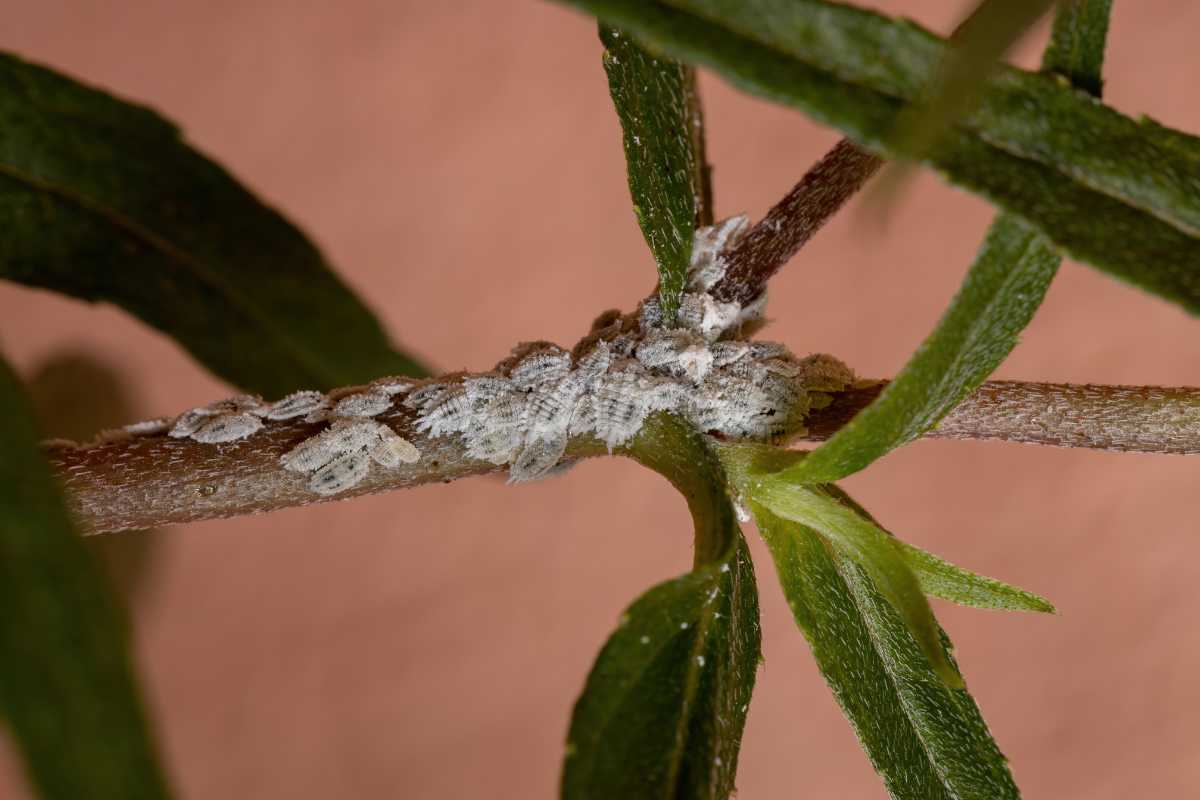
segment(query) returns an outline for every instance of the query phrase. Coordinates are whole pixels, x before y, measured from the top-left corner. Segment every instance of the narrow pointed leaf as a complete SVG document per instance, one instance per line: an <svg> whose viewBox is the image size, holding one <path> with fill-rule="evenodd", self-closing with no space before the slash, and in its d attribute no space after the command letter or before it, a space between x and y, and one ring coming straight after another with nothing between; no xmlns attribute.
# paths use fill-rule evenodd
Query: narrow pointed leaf
<svg viewBox="0 0 1200 800"><path fill-rule="evenodd" d="M904 541L895 539L906 562L913 571L922 590L927 594L963 605L979 608L1047 613L1055 613L1055 607L1043 597L995 579L975 573L957 566Z"/></svg>
<svg viewBox="0 0 1200 800"><path fill-rule="evenodd" d="M629 185L637 220L657 264L659 275L659 293L665 318L673 322L684 287L691 255L693 234L702 217L706 215L707 175L703 145L703 125L693 68L646 52L630 35L601 24L600 36L605 48L603 61L612 98L622 127Z"/></svg>
<svg viewBox="0 0 1200 800"><path fill-rule="evenodd" d="M781 474L789 480L804 483L830 483L859 470L890 451L917 438L930 429L991 374L1017 344L1018 337L1039 306L1061 261L1038 232L1008 214L998 216L955 298L932 333L880 396L823 444Z"/></svg>
<svg viewBox="0 0 1200 800"><path fill-rule="evenodd" d="M1147 121L1137 122L1058 81L1009 67L1001 67L980 96L976 108L948 131L922 160L959 185L984 196L1048 236L1057 249L1200 314L1200 139ZM744 90L796 107L887 157L911 156L897 132L898 121L922 97L945 53L946 42L915 25L861 9L827 2L780 3L768 0L563 0L633 32L644 45L680 61L707 65Z"/></svg>
<svg viewBox="0 0 1200 800"><path fill-rule="evenodd" d="M0 361L0 439L4 444L4 457L0 459L0 623L0 719L10 731L31 782L43 798L54 800L159 800L168 796L133 675L128 634L122 617L82 540L74 531L39 448L31 416L12 372Z"/></svg>
<svg viewBox="0 0 1200 800"><path fill-rule="evenodd" d="M783 589L797 623L808 640L816 662L892 797L898 800L1011 800L1020 796L1004 757L992 738L976 704L965 688L950 688L934 672L924 652L866 570L836 552L815 530L782 518L756 504L751 506L757 523L771 551ZM949 641L939 627L940 644L954 670Z"/></svg>
<svg viewBox="0 0 1200 800"><path fill-rule="evenodd" d="M916 577L923 593L971 607L1006 610L1016 610L1055 613L1054 607L1045 599L1035 594L997 580L966 570L893 536L893 540ZM876 527L887 532L872 515L845 492L835 485L822 486L824 491Z"/></svg>
<svg viewBox="0 0 1200 800"><path fill-rule="evenodd" d="M587 798L728 798L733 791L740 741L758 664L761 640L753 566L730 507L719 465L699 435L662 416L645 430L634 447L634 457L668 477L687 498L696 526L696 567L692 572L654 587L628 608L597 659L573 713L562 777L562 797L572 800Z"/></svg>
<svg viewBox="0 0 1200 800"><path fill-rule="evenodd" d="M247 390L277 397L299 387L332 388L387 374L418 374L420 366L392 348L377 320L333 272L314 245L302 233L180 138L179 131L159 115L12 56L0 54L0 226L6 232L0 244L0 277L84 299L114 303L177 341L214 373Z"/></svg>

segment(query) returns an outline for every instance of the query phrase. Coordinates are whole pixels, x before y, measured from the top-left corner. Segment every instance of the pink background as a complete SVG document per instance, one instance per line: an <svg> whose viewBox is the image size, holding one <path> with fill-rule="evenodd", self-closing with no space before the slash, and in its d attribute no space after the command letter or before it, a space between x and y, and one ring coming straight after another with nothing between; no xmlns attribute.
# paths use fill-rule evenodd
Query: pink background
<svg viewBox="0 0 1200 800"><path fill-rule="evenodd" d="M691 558L686 510L663 481L625 461L595 460L556 480L514 489L483 479L260 517L179 527L156 533L153 569L135 607L139 659L170 771L182 798L547 797L554 795L568 712L594 655L625 605L653 583L683 571ZM653 268L629 208L616 120L609 106L592 22L546 2L189 2L45 0L7 6L0 46L155 106L179 122L192 140L305 227L400 340L441 368L487 368L522 338L574 342L599 310L630 306L652 285ZM895 532L956 562L1047 594L1062 610L1055 618L937 607L971 685L1027 796L1064 799L1191 795L1200 779L1197 599L1196 463L1180 458L1060 451L1011 445L921 442L889 457L844 485ZM771 336L802 352L831 351L866 376L892 375L937 319L980 241L992 211L983 203L923 175L883 227L854 207L828 227L773 285ZM742 800L803 796L883 797L884 792L816 671L784 604L762 545L753 540L762 591L766 659L747 726L739 783ZM1069 263L1000 377L1081 382L1200 385L1200 327L1175 308ZM0 335L5 353L26 376L65 350L117 365L139 418L175 411L231 393L170 342L116 311L0 284ZM763 212L836 138L795 112L751 100L704 76L719 215ZM1107 98L1119 109L1200 131L1195 85L1200 6L1182 0L1118 0L1108 64ZM961 15L964 2L897 0L876 4L946 32ZM0 796L23 796L15 762L0 753ZM1034 64L1045 32L1021 46L1021 63Z"/></svg>

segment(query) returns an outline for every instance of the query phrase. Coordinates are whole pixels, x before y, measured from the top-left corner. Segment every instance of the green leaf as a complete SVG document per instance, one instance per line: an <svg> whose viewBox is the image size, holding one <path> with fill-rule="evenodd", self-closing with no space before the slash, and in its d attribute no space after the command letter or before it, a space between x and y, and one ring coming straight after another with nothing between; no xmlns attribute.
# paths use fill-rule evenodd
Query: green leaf
<svg viewBox="0 0 1200 800"><path fill-rule="evenodd" d="M839 552L845 554L866 570L873 583L894 607L938 674L950 686L961 685L961 678L945 657L932 611L922 588L896 540L870 521L844 505L824 487L793 485L772 475L749 472L745 483L737 482L745 497L776 515L814 529Z"/></svg>
<svg viewBox="0 0 1200 800"><path fill-rule="evenodd" d="M1043 597L995 579L966 570L899 539L895 539L905 560L914 573L923 592L961 605L989 609L1055 613L1055 607Z"/></svg>
<svg viewBox="0 0 1200 800"><path fill-rule="evenodd" d="M963 569L900 539L892 537L916 577L923 593L968 606L980 608L1055 613L1054 607L1045 599L1033 593L988 577ZM871 524L887 532L866 510L836 485L827 485L822 488L842 504L855 512ZM786 457L792 459L796 454L788 453ZM739 461L744 462L747 456L742 456Z"/></svg>
<svg viewBox="0 0 1200 800"><path fill-rule="evenodd" d="M1048 77L1003 66L981 95L976 109L950 129L923 161L956 183L984 196L1041 231L1065 252L1200 314L1200 139L1145 121L1139 123ZM908 157L896 128L899 118L919 100L945 54L946 42L913 24L837 3L749 0L563 0L633 32L646 47L682 61L707 65L744 90L799 108L887 157Z"/></svg>
<svg viewBox="0 0 1200 800"><path fill-rule="evenodd" d="M74 531L38 445L32 418L10 369L0 360L0 441L4 442L4 457L0 459L0 609L0 715L10 728L32 783L44 799L153 800L168 797L133 676L128 637L124 622L84 544Z"/></svg>
<svg viewBox="0 0 1200 800"><path fill-rule="evenodd" d="M781 474L789 481L817 484L830 483L859 470L894 449L917 438L930 429L991 374L1017 344L1018 337L1039 306L1061 261L1038 233L1009 214L997 218L955 298L932 333L878 398L823 444Z"/></svg>
<svg viewBox="0 0 1200 800"><path fill-rule="evenodd" d="M113 302L173 338L213 372L246 390L276 397L302 386L324 389L356 383L385 374L419 374L421 367L392 348L376 319L330 269L314 245L278 213L260 202L222 169L183 142L177 129L148 109L133 105L12 56L0 54L0 228L0 277L57 291L85 300Z"/></svg>
<svg viewBox="0 0 1200 800"><path fill-rule="evenodd" d="M922 648L866 571L845 556L838 555L816 531L777 516L761 505L752 504L752 511L773 556L785 596L823 674L893 798L900 800L1002 800L1020 797L1004 757L995 744L977 706L965 688L949 688L932 669ZM938 628L946 662L957 672L945 634Z"/></svg>
<svg viewBox="0 0 1200 800"><path fill-rule="evenodd" d="M666 476L686 497L696 525L696 567L689 573L654 587L629 607L596 661L572 716L562 779L562 797L572 800L583 798L728 798L733 791L740 741L760 655L761 638L753 565L729 503L719 463L699 434L664 414L648 422L633 446L633 457Z"/></svg>
<svg viewBox="0 0 1200 800"><path fill-rule="evenodd" d="M1103 83L1101 75L1112 4L1112 0L1073 0L1061 3L1054 22L1050 43L1043 57L1042 70L1065 77L1071 85L1096 97L1101 95Z"/></svg>
<svg viewBox="0 0 1200 800"><path fill-rule="evenodd" d="M636 217L657 264L659 275L659 293L665 318L672 324L685 286L695 228L706 212L707 176L703 145L703 124L693 69L646 52L626 33L601 24L600 37L605 47L603 60L611 94L622 128L629 183Z"/></svg>

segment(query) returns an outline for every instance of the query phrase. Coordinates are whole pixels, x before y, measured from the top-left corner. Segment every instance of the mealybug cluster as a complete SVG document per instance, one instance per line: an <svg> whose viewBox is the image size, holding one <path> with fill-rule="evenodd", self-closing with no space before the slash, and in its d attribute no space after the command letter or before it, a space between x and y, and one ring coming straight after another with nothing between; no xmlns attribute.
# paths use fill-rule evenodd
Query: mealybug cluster
<svg viewBox="0 0 1200 800"><path fill-rule="evenodd" d="M332 496L352 488L367 476L373 464L389 469L421 459L417 447L375 418L399 402L416 413L415 428L429 437L460 437L468 457L509 467L510 482L529 481L549 474L562 463L570 437L592 434L612 449L631 441L653 412L673 411L703 430L732 438L769 439L797 429L814 404L854 381L850 370L834 358L820 354L798 359L781 344L745 340L744 333L760 321L765 297L748 307L716 301L709 291L725 273L721 252L745 233L749 221L742 215L696 232L689 282L674 327L666 326L656 297L643 302L635 318L609 312L595 322L592 333L571 352L549 342L525 343L489 372L423 382L402 378L383 378L367 386L333 392L299 391L271 404L251 396L240 396L188 411L172 421L157 420L126 427L128 434L145 435L165 430L173 437L222 444L248 438L270 421L300 418L329 425L280 457L283 468L306 475L311 492Z"/></svg>

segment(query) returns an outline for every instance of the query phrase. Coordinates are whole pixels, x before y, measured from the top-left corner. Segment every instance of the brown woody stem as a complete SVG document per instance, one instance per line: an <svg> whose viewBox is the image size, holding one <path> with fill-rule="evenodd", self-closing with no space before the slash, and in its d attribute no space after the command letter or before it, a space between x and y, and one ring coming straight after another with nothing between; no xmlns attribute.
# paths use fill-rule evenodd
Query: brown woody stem
<svg viewBox="0 0 1200 800"><path fill-rule="evenodd" d="M710 291L719 302L736 302L744 306L758 297L768 282L880 167L884 161L844 138L806 173L797 185L739 240L736 245L725 253L726 270L724 276Z"/></svg>
<svg viewBox="0 0 1200 800"><path fill-rule="evenodd" d="M204 444L162 435L124 438L88 447L51 446L47 455L65 486L68 502L86 534L242 515L503 471L503 467L466 457L457 437L431 439L413 430L413 413L398 407L377 418L417 445L422 457L417 463L390 469L375 468L360 484L333 499L316 495L307 488L307 476L283 470L278 457L323 427L299 422L274 422L247 440L225 445ZM1186 454L1200 453L1200 389L1032 384L999 381L987 383L961 403L928 438L988 439L1107 450ZM883 382L841 392L831 405L808 419L807 442L825 440L877 396ZM567 456L575 459L604 453L604 447L589 437L572 441Z"/></svg>
<svg viewBox="0 0 1200 800"><path fill-rule="evenodd" d="M959 404L925 438L993 440L1109 451L1172 454L1200 454L1200 389L1135 386L1116 386L988 381ZM887 382L880 382L839 393L832 404L810 419L805 440L818 441L828 438L877 397Z"/></svg>

